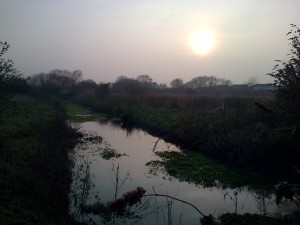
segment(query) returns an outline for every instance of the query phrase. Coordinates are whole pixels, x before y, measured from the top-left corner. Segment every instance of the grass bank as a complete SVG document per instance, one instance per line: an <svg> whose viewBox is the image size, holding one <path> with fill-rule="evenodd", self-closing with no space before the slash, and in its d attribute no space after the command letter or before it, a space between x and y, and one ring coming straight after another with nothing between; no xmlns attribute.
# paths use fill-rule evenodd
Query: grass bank
<svg viewBox="0 0 300 225"><path fill-rule="evenodd" d="M69 216L69 192L71 181L71 170L72 162L69 160L68 153L76 141L78 133L69 126L66 121L66 116L62 105L58 102L54 101L43 103L35 98L23 95L19 95L14 99L13 104L1 111L0 132L0 224L74 224Z"/></svg>
<svg viewBox="0 0 300 225"><path fill-rule="evenodd" d="M117 118L121 121L123 126L129 125L142 128L151 134L179 146L183 149L198 152L219 162L238 168L243 168L273 179L275 184L280 180L294 180L295 176L293 171L295 166L300 166L298 159L300 156L297 135L292 129L284 129L289 126L284 116L280 111L272 110L275 105L268 99L261 98L229 97L185 96L160 95L112 95L96 106L97 111L108 114L112 118ZM267 108L270 113L265 113Z"/></svg>

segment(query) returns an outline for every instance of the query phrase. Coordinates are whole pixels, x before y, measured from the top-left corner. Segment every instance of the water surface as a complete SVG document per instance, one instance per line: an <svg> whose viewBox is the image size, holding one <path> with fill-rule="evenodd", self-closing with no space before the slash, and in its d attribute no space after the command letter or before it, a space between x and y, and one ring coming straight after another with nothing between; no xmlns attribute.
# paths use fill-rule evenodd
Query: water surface
<svg viewBox="0 0 300 225"><path fill-rule="evenodd" d="M151 173L150 168L145 165L147 162L158 159L154 151L182 151L173 145L150 135L142 130L134 129L130 132L111 123L89 122L85 122L80 125L82 130L103 137L102 145L92 145L87 148L78 145L76 150L90 166L91 181L94 185L87 201L88 205L96 201L95 195L97 195L103 203L111 201L115 198L116 193L115 189L117 168L119 166L118 183L120 187L116 197L120 197L125 193L134 189L139 186L147 190L146 194L156 193L169 195L193 204L205 215L211 214L216 217L226 212L249 213L279 213L288 210L284 207L277 207L273 198L262 196L258 193L237 189L219 189L215 187L207 188L190 183L184 182L172 177L161 171L156 171ZM200 224L199 219L201 216L190 206L162 197L142 198L148 204L142 209L138 209L138 214L144 216L136 224L168 224ZM108 160L102 158L96 148L110 148L123 155L121 157ZM121 221L114 224L131 224L135 220L128 220L127 222ZM91 218L101 224L101 218L93 215Z"/></svg>

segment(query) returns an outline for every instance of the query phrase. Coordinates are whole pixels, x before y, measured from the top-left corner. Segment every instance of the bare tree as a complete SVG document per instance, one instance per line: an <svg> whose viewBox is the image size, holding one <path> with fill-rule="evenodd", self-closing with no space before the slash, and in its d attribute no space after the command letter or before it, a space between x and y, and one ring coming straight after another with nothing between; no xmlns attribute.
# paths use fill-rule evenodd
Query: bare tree
<svg viewBox="0 0 300 225"><path fill-rule="evenodd" d="M71 75L71 79L73 79L74 83L77 83L81 81L83 77L83 75L82 71L77 69L78 70L74 70Z"/></svg>
<svg viewBox="0 0 300 225"><path fill-rule="evenodd" d="M170 83L170 86L173 88L178 88L183 86L183 80L179 78L175 78L177 79L173 79Z"/></svg>
<svg viewBox="0 0 300 225"><path fill-rule="evenodd" d="M152 83L152 78L148 75L138 75L136 79L141 83Z"/></svg>
<svg viewBox="0 0 300 225"><path fill-rule="evenodd" d="M226 86L230 86L234 83L233 82L224 78L220 78L219 81L219 85Z"/></svg>
<svg viewBox="0 0 300 225"><path fill-rule="evenodd" d="M207 83L209 79L209 77L205 76L199 76L195 78L194 78L190 81L186 83L186 86L189 87L196 89L198 88L207 86Z"/></svg>
<svg viewBox="0 0 300 225"><path fill-rule="evenodd" d="M248 80L248 82L247 80L244 84L249 87L251 87L257 84L258 84L258 77L251 76Z"/></svg>

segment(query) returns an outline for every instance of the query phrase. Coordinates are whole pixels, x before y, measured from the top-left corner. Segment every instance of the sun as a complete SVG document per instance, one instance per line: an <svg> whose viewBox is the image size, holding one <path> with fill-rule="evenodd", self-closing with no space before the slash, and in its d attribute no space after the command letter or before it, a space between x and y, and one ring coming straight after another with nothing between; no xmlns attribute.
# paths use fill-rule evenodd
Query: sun
<svg viewBox="0 0 300 225"><path fill-rule="evenodd" d="M196 54L204 55L208 53L212 50L214 49L215 45L216 36L214 31L212 29L208 28L203 28L195 32L190 36L189 40L189 44Z"/></svg>

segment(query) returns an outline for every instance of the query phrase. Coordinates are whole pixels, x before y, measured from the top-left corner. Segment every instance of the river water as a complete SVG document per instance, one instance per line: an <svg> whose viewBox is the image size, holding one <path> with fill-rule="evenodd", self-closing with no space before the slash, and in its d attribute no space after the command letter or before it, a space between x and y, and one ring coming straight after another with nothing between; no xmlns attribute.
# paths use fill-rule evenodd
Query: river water
<svg viewBox="0 0 300 225"><path fill-rule="evenodd" d="M89 185L85 185L89 190L85 194L77 193L85 204L92 204L99 201L105 204L140 186L146 190L146 194L151 194L155 193L168 195L183 200L192 204L200 210L205 215L211 214L215 217L227 212L248 213L279 213L286 212L287 207L278 207L274 202L274 198L263 196L261 194L239 189L219 189L215 187L207 188L191 183L180 181L167 175L164 171L151 171L150 167L146 166L146 163L153 160L159 160L154 151L182 151L175 146L158 139L139 129L133 129L130 132L109 122L105 123L95 122L86 122L80 124L81 130L86 133L101 136L103 139L101 143L88 144L80 144L76 147L75 151L77 155L75 163L75 168L84 168L84 163L87 165L90 181ZM141 203L129 208L134 214L136 218L130 219L123 217L104 222L103 216L87 214L79 219L84 221L92 220L97 224L133 224L146 225L150 224L161 225L167 225L176 224L189 225L200 224L199 220L202 216L191 206L165 197L144 197ZM100 154L102 149L112 149L122 156L118 158L103 159ZM80 181L72 188L80 190ZM82 169L78 180L84 174L86 170Z"/></svg>

